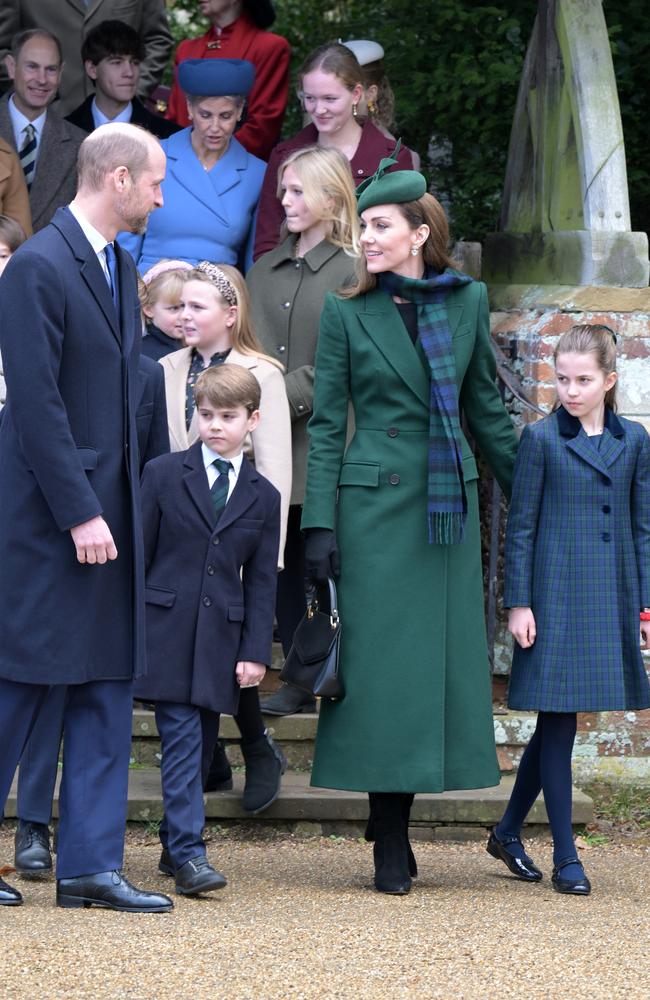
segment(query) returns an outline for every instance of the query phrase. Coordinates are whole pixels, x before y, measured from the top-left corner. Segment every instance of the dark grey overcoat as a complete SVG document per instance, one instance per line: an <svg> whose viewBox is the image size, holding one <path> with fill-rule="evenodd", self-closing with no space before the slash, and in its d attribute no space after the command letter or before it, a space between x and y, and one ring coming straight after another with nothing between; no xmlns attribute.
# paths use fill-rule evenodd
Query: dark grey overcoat
<svg viewBox="0 0 650 1000"><path fill-rule="evenodd" d="M534 645L527 650L515 645L509 695L510 708L562 712L638 709L650 707L650 690L640 651L639 608L650 605L650 438L641 424L619 417L607 408L604 433L599 447L583 430L579 421L562 408L523 431L516 463L514 484L506 535L505 605L533 608L537 633Z"/></svg>
<svg viewBox="0 0 650 1000"><path fill-rule="evenodd" d="M0 677L28 683L75 684L102 679L129 679L144 667L144 575L139 498L139 467L135 417L141 325L134 264L116 247L120 277L121 325L97 256L70 211L60 208L52 223L17 250L0 280L0 342L8 393L0 428ZM79 564L69 529L102 513L118 548L118 559L103 566Z"/></svg>

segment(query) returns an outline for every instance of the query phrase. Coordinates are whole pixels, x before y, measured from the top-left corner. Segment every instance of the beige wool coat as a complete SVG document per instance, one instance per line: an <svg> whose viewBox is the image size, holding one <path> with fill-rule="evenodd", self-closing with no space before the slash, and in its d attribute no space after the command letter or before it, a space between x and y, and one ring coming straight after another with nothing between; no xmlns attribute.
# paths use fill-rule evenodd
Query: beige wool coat
<svg viewBox="0 0 650 1000"><path fill-rule="evenodd" d="M291 426L288 401L281 369L261 357L243 354L233 349L228 356L228 363L238 364L248 369L257 380L261 388L260 421L251 436L250 446L244 450L254 463L256 469L274 485L281 495L281 527L278 566L282 569L288 511L291 492ZM188 431L185 418L186 386L193 348L187 347L164 356L159 362L164 370L171 452L186 450L198 439L198 419L195 411Z"/></svg>

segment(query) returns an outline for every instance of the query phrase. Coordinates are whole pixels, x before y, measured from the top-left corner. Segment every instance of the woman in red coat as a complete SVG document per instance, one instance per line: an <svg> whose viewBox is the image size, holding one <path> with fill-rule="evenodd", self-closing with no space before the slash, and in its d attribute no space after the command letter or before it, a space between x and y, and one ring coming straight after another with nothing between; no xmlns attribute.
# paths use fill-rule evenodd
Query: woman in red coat
<svg viewBox="0 0 650 1000"><path fill-rule="evenodd" d="M184 127L190 124L187 114L185 96L178 84L177 69L179 63L188 59L223 58L248 60L255 66L255 81L248 99L246 121L237 132L237 139L248 152L267 161L280 132L288 98L290 50L287 40L266 30L275 20L275 14L271 0L200 0L201 13L211 21L211 28L198 39L186 39L179 44L174 57L175 75L166 117Z"/></svg>
<svg viewBox="0 0 650 1000"><path fill-rule="evenodd" d="M387 137L369 120L362 122L357 119L359 103L364 93L362 70L354 54L345 45L333 43L320 46L308 56L299 72L298 85L305 110L312 122L291 138L278 144L271 154L265 176L259 204L254 253L254 259L275 248L280 243L280 228L285 217L278 195L278 168L292 152L314 144L336 147L349 161L355 186L375 173L381 160L395 152L395 140ZM403 145L397 155L397 169L413 169L412 152Z"/></svg>

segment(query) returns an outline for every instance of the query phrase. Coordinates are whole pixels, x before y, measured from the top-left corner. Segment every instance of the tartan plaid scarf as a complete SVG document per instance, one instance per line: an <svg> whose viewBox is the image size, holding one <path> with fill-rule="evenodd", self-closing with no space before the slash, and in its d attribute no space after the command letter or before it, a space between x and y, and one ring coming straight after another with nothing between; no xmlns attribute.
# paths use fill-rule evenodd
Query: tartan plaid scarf
<svg viewBox="0 0 650 1000"><path fill-rule="evenodd" d="M428 460L428 518L429 542L437 544L457 544L462 542L467 511L467 501L462 467L461 434L455 365L446 308L446 296L451 288L464 285L474 280L468 276L447 268L442 274L429 273L422 279L410 279L388 271L378 276L378 286L389 294L418 304L418 337L429 363L431 373L430 386L430 414Z"/></svg>

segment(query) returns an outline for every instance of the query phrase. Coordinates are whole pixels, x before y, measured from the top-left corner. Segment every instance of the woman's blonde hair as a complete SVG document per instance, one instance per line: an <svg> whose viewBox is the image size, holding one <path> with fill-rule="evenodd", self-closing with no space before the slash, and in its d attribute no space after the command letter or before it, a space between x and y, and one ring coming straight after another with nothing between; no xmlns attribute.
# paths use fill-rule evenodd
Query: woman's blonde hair
<svg viewBox="0 0 650 1000"><path fill-rule="evenodd" d="M294 151L284 160L278 170L277 197L282 199L284 170L290 166L294 169L302 186L305 203L310 211L320 220L329 224L328 241L345 251L348 255L356 257L360 253L358 220L355 190L349 162L343 153L334 148L313 145ZM286 222L282 225L282 237L286 239L287 231Z"/></svg>
<svg viewBox="0 0 650 1000"><path fill-rule="evenodd" d="M561 335L554 350L553 358L555 365L560 355L570 353L582 354L593 353L596 357L596 362L602 373L606 376L616 371L616 334L611 328L603 324L577 324ZM616 413L616 382L613 387L608 390L605 396L604 404ZM557 409L561 404L557 401L553 409Z"/></svg>
<svg viewBox="0 0 650 1000"><path fill-rule="evenodd" d="M317 69L336 76L349 91L353 91L357 85L363 86L363 77L361 68L356 57L351 50L341 43L329 43L320 46L311 52L303 62L298 72L298 89L302 93L304 76Z"/></svg>
<svg viewBox="0 0 650 1000"><path fill-rule="evenodd" d="M234 291L237 311L235 321L231 330L231 336L232 348L242 354L249 356L258 356L284 371L283 365L274 358L264 353L263 349L255 332L252 320L250 296L243 277L235 267L224 264L217 264L217 268L223 274ZM231 305L224 297L218 286L206 271L194 269L183 273L183 284L193 280L208 284L212 287L226 308Z"/></svg>
<svg viewBox="0 0 650 1000"><path fill-rule="evenodd" d="M451 257L449 251L449 228L445 213L441 205L433 195L426 193L420 198L414 201L395 205L413 231L422 225L428 225L430 234L422 245L422 255L425 265L441 273L448 267L456 267L456 263ZM365 256L362 252L357 263L357 279L354 284L339 291L339 296L343 298L351 298L374 289L377 284L376 276L368 272Z"/></svg>

